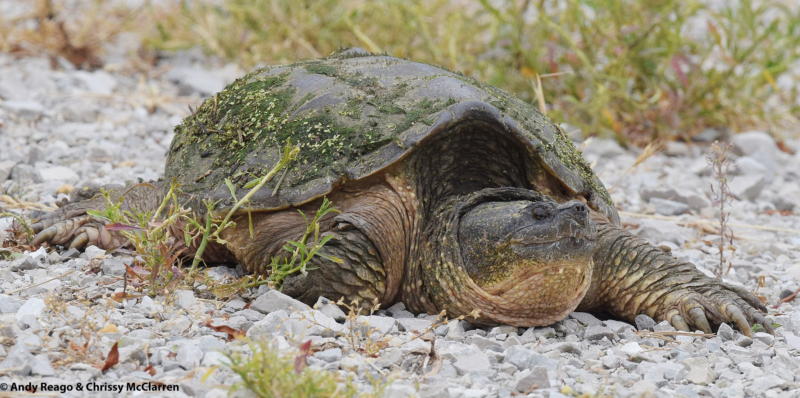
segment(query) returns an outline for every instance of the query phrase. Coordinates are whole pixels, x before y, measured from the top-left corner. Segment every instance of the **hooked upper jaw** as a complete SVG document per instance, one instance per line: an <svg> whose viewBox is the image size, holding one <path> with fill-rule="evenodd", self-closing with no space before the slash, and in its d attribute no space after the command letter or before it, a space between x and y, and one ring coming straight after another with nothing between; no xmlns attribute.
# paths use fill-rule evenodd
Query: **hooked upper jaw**
<svg viewBox="0 0 800 398"><path fill-rule="evenodd" d="M590 266L597 233L596 225L589 219L589 209L583 202L573 201L561 204L550 201L510 201L506 202L488 202L477 205L462 217L459 228L459 239L468 273L478 285L486 286L495 284L516 273L518 268L524 267L526 275L541 273L556 266L581 271Z"/></svg>

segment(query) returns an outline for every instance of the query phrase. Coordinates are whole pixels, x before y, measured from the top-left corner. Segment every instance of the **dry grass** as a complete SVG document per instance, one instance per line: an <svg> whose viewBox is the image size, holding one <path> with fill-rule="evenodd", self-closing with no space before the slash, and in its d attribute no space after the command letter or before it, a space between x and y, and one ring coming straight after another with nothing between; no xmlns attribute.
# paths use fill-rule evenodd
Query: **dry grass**
<svg viewBox="0 0 800 398"><path fill-rule="evenodd" d="M390 0L378 2L366 0L213 0L149 2L142 9L130 9L109 0L95 0L66 10L66 0L38 0L36 9L27 15L0 22L0 50L20 55L45 52L53 57L60 56L81 67L97 67L102 60L103 46L123 30L140 33L145 49L174 50L200 46L208 52L245 66L290 63L305 58L326 56L341 46L360 46L368 50L442 66L496 85L536 105L557 122L565 122L581 129L585 135L613 136L622 141L643 146L655 138L687 138L707 128L764 129L781 138L794 135L799 110L792 66L800 57L800 10L784 0L734 0L712 8L698 0L567 0L561 1L497 0Z"/></svg>
<svg viewBox="0 0 800 398"><path fill-rule="evenodd" d="M769 130L779 135L790 131L797 117L796 88L780 89L778 84L800 52L800 11L777 0L765 0L757 4L748 0L731 1L722 9L709 8L699 1L586 0L546 1L430 0L349 1L232 0L216 6L204 0L170 7L155 16L158 33L149 37L148 44L166 50L200 45L209 52L245 65L285 63L329 54L340 46L360 46L369 50L444 66L498 86L540 106L555 120L577 126L587 135L610 135L642 146L656 137L688 137L708 127L740 131L752 128Z"/></svg>
<svg viewBox="0 0 800 398"><path fill-rule="evenodd" d="M143 16L141 10L115 5L111 1L99 0L67 3L62 0L30 0L28 11L12 18L4 18L0 15L0 51L20 56L47 54L55 67L60 56L78 68L87 69L95 69L103 66L104 45L110 43L120 32L133 30L138 25L134 20Z"/></svg>

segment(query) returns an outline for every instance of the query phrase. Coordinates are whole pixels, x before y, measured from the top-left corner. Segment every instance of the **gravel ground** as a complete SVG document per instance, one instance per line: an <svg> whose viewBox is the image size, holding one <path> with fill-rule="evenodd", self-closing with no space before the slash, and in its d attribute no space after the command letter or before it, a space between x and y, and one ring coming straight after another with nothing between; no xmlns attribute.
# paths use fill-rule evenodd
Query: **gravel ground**
<svg viewBox="0 0 800 398"><path fill-rule="evenodd" d="M390 342L378 358L363 358L336 330L350 330L339 307L327 303L313 310L275 291L258 291L226 303L212 301L207 291L178 291L173 297L139 298L120 304L102 296L122 291L124 267L132 259L90 248L84 252L39 250L0 264L0 383L27 382L74 386L77 382L114 383L153 381L180 385L180 392L159 393L168 396L222 397L238 378L223 365L204 377L224 357L221 352L247 349L206 326L206 322L246 330L249 336L267 339L287 355L293 355L297 342L311 339L319 350L307 359L310 366L354 376L368 390L367 374L395 374L398 378L390 385L387 396L458 397L566 397L584 393L620 397L795 397L800 396L800 314L791 302L770 309L770 319L781 325L774 336L759 332L751 339L723 324L715 337L668 334L674 328L643 318L635 325L578 312L547 328L478 328L462 320L434 326L434 316L413 316L399 304L363 319ZM237 66L220 64L192 50L165 56L144 76L126 56L123 45L109 54L106 69L89 73L43 58L15 58L0 54L0 186L9 197L52 207L72 188L92 184L126 184L160 177L174 126L199 102L243 73ZM691 261L708 274L718 262L714 230L702 221L716 219L706 192L714 179L706 165L709 143L673 143L626 174L638 155L609 140L593 139L583 143L585 156L612 192L613 201L623 210L622 223L654 244L669 246L676 257ZM727 280L753 290L762 276L766 285L758 290L772 304L798 287L800 272L800 217L790 212L800 208L800 156L781 150L766 133L749 132L727 137L734 143L731 220L736 250ZM435 373L436 361L422 367L431 346L412 332L430 328L442 367ZM96 367L119 340L120 363L104 373ZM213 275L240 274L236 268L215 267ZM22 204L4 196L2 205L17 212ZM701 135L707 139L724 138L711 129ZM70 343L92 337L86 348ZM72 390L63 396L96 395ZM797 150L800 142L789 140L785 146ZM11 221L0 218L0 229L7 229ZM151 363L155 376L143 371ZM309 323L310 316L325 327Z"/></svg>

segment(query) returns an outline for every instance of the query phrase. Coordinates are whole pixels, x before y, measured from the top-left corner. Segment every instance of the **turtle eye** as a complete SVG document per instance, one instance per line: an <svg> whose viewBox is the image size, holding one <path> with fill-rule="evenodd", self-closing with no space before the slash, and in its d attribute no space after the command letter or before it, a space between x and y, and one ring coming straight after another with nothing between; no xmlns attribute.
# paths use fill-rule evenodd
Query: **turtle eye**
<svg viewBox="0 0 800 398"><path fill-rule="evenodd" d="M551 214L551 210L549 207L545 206L535 206L533 209L533 218L537 220L540 220L548 218Z"/></svg>

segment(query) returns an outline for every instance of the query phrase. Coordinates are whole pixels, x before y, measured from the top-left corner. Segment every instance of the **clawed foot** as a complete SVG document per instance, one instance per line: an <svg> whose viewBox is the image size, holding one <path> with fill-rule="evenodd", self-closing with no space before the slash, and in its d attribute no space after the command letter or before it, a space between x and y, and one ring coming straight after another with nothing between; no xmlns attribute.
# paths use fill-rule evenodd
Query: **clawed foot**
<svg viewBox="0 0 800 398"><path fill-rule="evenodd" d="M764 315L768 312L766 306L757 298L745 289L716 280L708 278L707 283L702 286L681 289L667 293L661 307L654 315L657 320L667 320L678 330L685 331L700 330L706 333L712 333L711 325L717 325L728 322L735 323L745 335L752 338L753 332L751 325L758 324L771 334L775 334L771 324Z"/></svg>
<svg viewBox="0 0 800 398"><path fill-rule="evenodd" d="M41 220L31 226L36 235L30 244L37 246L44 244L65 246L70 248L81 249L93 245L105 250L122 246L126 240L117 231L109 231L105 229L106 221L101 219L93 218L81 210L67 210L63 208L47 215Z"/></svg>

